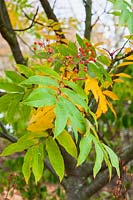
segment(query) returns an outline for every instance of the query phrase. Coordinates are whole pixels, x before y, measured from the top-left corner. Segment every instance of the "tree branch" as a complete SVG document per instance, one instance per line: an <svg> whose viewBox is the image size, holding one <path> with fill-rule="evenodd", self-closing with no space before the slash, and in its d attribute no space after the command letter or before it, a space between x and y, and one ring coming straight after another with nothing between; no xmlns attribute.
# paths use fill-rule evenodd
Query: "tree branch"
<svg viewBox="0 0 133 200"><path fill-rule="evenodd" d="M83 198L84 200L86 196L89 197L90 197L97 192L106 185L109 181L109 176L107 168L106 170L100 173L99 174L91 184L86 186L87 187L83 187ZM125 150L124 153L123 153L120 155L122 166L126 165L129 162L133 159L133 144L129 145ZM116 175L116 172L113 168L113 179Z"/></svg>
<svg viewBox="0 0 133 200"><path fill-rule="evenodd" d="M89 41L90 39L90 37L92 28L91 24L92 14L92 0L86 0L85 2L84 0L85 8L86 15L85 24L85 28L84 37L88 39Z"/></svg>
<svg viewBox="0 0 133 200"><path fill-rule="evenodd" d="M8 133L2 122L0 120L0 126L2 130L2 132L0 132L0 137L4 138L8 140L13 143L17 142L17 139L14 137L8 134Z"/></svg>
<svg viewBox="0 0 133 200"><path fill-rule="evenodd" d="M31 19L31 24L27 27L23 29L13 29L13 31L26 31L30 29L34 26L36 17L37 17L38 12L39 8L40 7L37 7L36 11L33 17L33 19Z"/></svg>
<svg viewBox="0 0 133 200"><path fill-rule="evenodd" d="M54 12L53 11L53 10L50 5L48 1L49 0L40 0L40 2L49 20L50 19L51 19L56 22L59 23L59 22ZM54 31L57 36L60 36L60 38L65 38L65 35L61 32L63 32L60 26L58 30L54 30ZM62 34L57 34L60 32Z"/></svg>
<svg viewBox="0 0 133 200"><path fill-rule="evenodd" d="M11 29L13 29L11 24L7 9L5 3L5 2L6 1L2 0L0 2L0 32L3 37L8 43L10 47L16 62L16 63L21 64L27 65L25 64L27 64L25 59L24 58L20 49L19 42L18 44L17 38L15 32Z"/></svg>

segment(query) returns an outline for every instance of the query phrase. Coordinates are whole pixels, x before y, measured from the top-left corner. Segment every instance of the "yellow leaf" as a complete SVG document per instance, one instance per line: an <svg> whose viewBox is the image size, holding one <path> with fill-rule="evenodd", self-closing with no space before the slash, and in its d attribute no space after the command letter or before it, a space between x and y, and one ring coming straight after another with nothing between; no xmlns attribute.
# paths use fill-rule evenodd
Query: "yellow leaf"
<svg viewBox="0 0 133 200"><path fill-rule="evenodd" d="M53 112L54 106L54 105L50 106L47 106L42 108L38 108L32 116L27 129L32 132L40 131L44 131L50 128L53 128L53 121L55 117L54 110Z"/></svg>
<svg viewBox="0 0 133 200"><path fill-rule="evenodd" d="M118 100L118 97L116 96L117 95L112 92L108 90L106 90L102 92L104 93L104 94L109 97L113 100Z"/></svg>
<svg viewBox="0 0 133 200"><path fill-rule="evenodd" d="M132 64L133 64L133 62L125 62L121 63L117 66L120 67L126 66Z"/></svg>
<svg viewBox="0 0 133 200"><path fill-rule="evenodd" d="M112 105L108 100L107 103L107 104L109 108L110 108L113 113L115 117L116 119L117 117L116 113Z"/></svg>
<svg viewBox="0 0 133 200"><path fill-rule="evenodd" d="M106 98L101 89L98 85L98 84L97 80L92 78L88 76L88 77L85 82L85 91L88 95L89 90L91 90L93 94L96 101L97 103L98 101L98 107L96 113L96 117L99 118L103 112L104 114L108 109L107 107Z"/></svg>
<svg viewBox="0 0 133 200"><path fill-rule="evenodd" d="M126 56L125 60L133 60L133 55L131 55L127 57Z"/></svg>
<svg viewBox="0 0 133 200"><path fill-rule="evenodd" d="M108 56L109 58L109 56L106 50L102 49L103 48L96 47L96 48L100 53Z"/></svg>
<svg viewBox="0 0 133 200"><path fill-rule="evenodd" d="M112 88L112 83L111 83L107 81L105 83L105 88L107 88L111 86Z"/></svg>
<svg viewBox="0 0 133 200"><path fill-rule="evenodd" d="M67 39L66 39L60 39L60 41L66 44L67 46L69 42Z"/></svg>
<svg viewBox="0 0 133 200"><path fill-rule="evenodd" d="M129 47L124 50L124 54L125 54L131 51L131 48Z"/></svg>
<svg viewBox="0 0 133 200"><path fill-rule="evenodd" d="M125 73L119 73L117 74L114 75L117 76L128 78L131 78L131 76Z"/></svg>
<svg viewBox="0 0 133 200"><path fill-rule="evenodd" d="M103 114L101 113L106 113L108 109L107 107L107 103L105 95L104 96L102 92L103 91L99 92L99 100L98 107L96 113L96 117L98 118Z"/></svg>
<svg viewBox="0 0 133 200"><path fill-rule="evenodd" d="M55 35L50 35L44 34L44 36L46 39L53 40L57 40L57 36Z"/></svg>
<svg viewBox="0 0 133 200"><path fill-rule="evenodd" d="M105 44L103 42L99 42L95 44L94 47L101 46L99 45Z"/></svg>
<svg viewBox="0 0 133 200"><path fill-rule="evenodd" d="M57 30L57 32L60 28L60 25L58 24L53 26L53 30Z"/></svg>

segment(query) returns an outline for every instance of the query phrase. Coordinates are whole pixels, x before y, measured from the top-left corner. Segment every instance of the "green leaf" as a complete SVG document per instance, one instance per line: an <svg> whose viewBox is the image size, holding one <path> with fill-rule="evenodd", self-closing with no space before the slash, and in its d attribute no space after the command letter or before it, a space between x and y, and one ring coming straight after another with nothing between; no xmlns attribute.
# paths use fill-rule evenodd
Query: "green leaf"
<svg viewBox="0 0 133 200"><path fill-rule="evenodd" d="M108 66L110 62L110 60L108 56L104 55L99 55L101 56L98 56L97 60L104 64L104 65Z"/></svg>
<svg viewBox="0 0 133 200"><path fill-rule="evenodd" d="M15 121L17 119L19 110L19 106L20 102L23 97L23 94L19 93L9 93L11 94L6 94L0 98L0 112L2 112L6 113L6 116L7 122L11 123Z"/></svg>
<svg viewBox="0 0 133 200"><path fill-rule="evenodd" d="M35 107L40 107L47 106L55 104L56 100L55 95L54 97L55 93L54 90L53 90L49 88L36 88L38 89L34 89L32 93L31 91L31 93L23 102L24 104Z"/></svg>
<svg viewBox="0 0 133 200"><path fill-rule="evenodd" d="M76 37L79 44L82 48L85 48L86 47L83 40L82 39L77 33L76 36Z"/></svg>
<svg viewBox="0 0 133 200"><path fill-rule="evenodd" d="M25 81L25 78L16 72L14 71L10 71L6 70L5 72L6 76L7 77L15 83L19 83L23 81L24 79Z"/></svg>
<svg viewBox="0 0 133 200"><path fill-rule="evenodd" d="M93 141L95 145L96 157L96 158L93 170L93 176L95 177L101 168L102 162L103 162L103 158L104 158L102 149L98 142L96 138L95 137L95 140L93 136Z"/></svg>
<svg viewBox="0 0 133 200"><path fill-rule="evenodd" d="M35 147L32 147L28 149L24 157L24 160L22 168L22 172L24 176L26 183L28 184L29 179L31 174L31 170L33 158L34 153L33 152L33 148Z"/></svg>
<svg viewBox="0 0 133 200"><path fill-rule="evenodd" d="M86 127L85 120L80 111L70 102L66 99L62 97L60 97L61 101L63 101L67 110L68 110L68 116L71 122L72 127L74 132L74 135L77 143L78 140L78 131L82 133L84 133L86 131Z"/></svg>
<svg viewBox="0 0 133 200"><path fill-rule="evenodd" d="M37 183L40 179L43 173L44 165L44 144L40 143L42 144L35 145L33 151L33 155L32 170L35 177L35 179L36 185Z"/></svg>
<svg viewBox="0 0 133 200"><path fill-rule="evenodd" d="M109 179L111 179L112 173L112 166L110 161L109 158L108 154L104 147L104 145L105 144L101 143L101 147L103 151L104 157L105 162L108 167L109 171Z"/></svg>
<svg viewBox="0 0 133 200"><path fill-rule="evenodd" d="M86 134L82 136L79 146L80 150L80 153L79 153L77 166L81 165L87 158L88 155L92 147L92 137L90 133L88 131Z"/></svg>
<svg viewBox="0 0 133 200"><path fill-rule="evenodd" d="M63 179L64 175L64 161L59 148L56 142L55 141L52 137L49 137L46 141L46 150L47 150L50 162L56 173L59 177L60 181Z"/></svg>
<svg viewBox="0 0 133 200"><path fill-rule="evenodd" d="M19 141L20 142L27 140L31 140L35 138L43 138L44 136L44 138L48 137L48 133L45 131L41 131L43 132L34 132L34 135L33 132L31 132L27 133L20 138Z"/></svg>
<svg viewBox="0 0 133 200"><path fill-rule="evenodd" d="M87 103L88 98L87 100L87 95L86 94L82 88L83 87L81 87L77 84L73 82L68 81L64 81L64 82L67 86L71 88L81 97L83 97L81 98L86 100Z"/></svg>
<svg viewBox="0 0 133 200"><path fill-rule="evenodd" d="M67 55L68 55L76 56L74 55L78 54L78 52L77 47L75 43L69 41L68 47L68 51ZM70 54L68 54L68 53L69 53Z"/></svg>
<svg viewBox="0 0 133 200"><path fill-rule="evenodd" d="M132 12L129 16L127 25L131 35L132 33L133 35L133 14Z"/></svg>
<svg viewBox="0 0 133 200"><path fill-rule="evenodd" d="M23 82L20 83L23 84L30 85L34 84L38 84L46 86L53 86L58 87L59 85L57 81L58 80L55 80L51 78L46 76L42 76L36 75L37 76L32 76L28 78L28 79L23 81Z"/></svg>
<svg viewBox="0 0 133 200"><path fill-rule="evenodd" d="M65 104L63 102L59 101L56 103L56 105L54 111L56 117L55 122L54 137L57 137L64 129L66 125L68 117L68 113L66 107L65 109Z"/></svg>
<svg viewBox="0 0 133 200"><path fill-rule="evenodd" d="M28 140L20 141L22 140L19 141L18 139L18 142L13 144L11 144L5 148L1 154L0 155L1 156L7 156L17 152L21 152L33 145L34 145L39 141L35 139L31 139L33 140Z"/></svg>
<svg viewBox="0 0 133 200"><path fill-rule="evenodd" d="M56 137L58 138L56 138L60 145L64 147L64 148L72 157L77 158L77 149L75 144L70 134L65 130L58 136Z"/></svg>
<svg viewBox="0 0 133 200"><path fill-rule="evenodd" d="M11 94L5 94L4 96L0 97L0 112L4 112L7 111L8 108L10 104L14 98L14 94L13 93Z"/></svg>
<svg viewBox="0 0 133 200"><path fill-rule="evenodd" d="M12 83L6 80L0 79L0 89L2 89L8 92L13 92L24 93L24 89L16 84L14 83Z"/></svg>
<svg viewBox="0 0 133 200"><path fill-rule="evenodd" d="M61 90L69 99L72 103L76 105L76 104L80 106L85 109L86 113L88 109L88 106L86 102L84 101L86 100L84 100L77 94L73 91L69 89L65 88L62 88Z"/></svg>
<svg viewBox="0 0 133 200"><path fill-rule="evenodd" d="M15 93L17 94L13 94L13 98L12 101L9 102L7 110L7 114L6 118L7 116L7 121L10 123L14 122L16 119L16 113L18 113L18 110L21 99L22 101L23 95L24 94Z"/></svg>
<svg viewBox="0 0 133 200"><path fill-rule="evenodd" d="M130 16L130 14L129 10L125 9L123 9L121 14L119 18L120 24L121 25L123 26L127 24L125 23L128 23L128 20Z"/></svg>
<svg viewBox="0 0 133 200"><path fill-rule="evenodd" d="M33 76L34 74L34 73L30 68L26 66L21 64L17 64L17 66L16 66L18 71L22 74L23 74L27 77Z"/></svg>
<svg viewBox="0 0 133 200"><path fill-rule="evenodd" d="M114 168L116 168L117 174L120 178L120 174L119 161L118 157L113 151L113 150L106 145L104 143L104 147L108 153L109 157L110 157L111 163Z"/></svg>
<svg viewBox="0 0 133 200"><path fill-rule="evenodd" d="M53 78L58 79L56 80L61 80L61 78L58 73L46 65L40 66L42 65L34 65L33 67L36 71L43 72L45 76L46 75L51 76Z"/></svg>

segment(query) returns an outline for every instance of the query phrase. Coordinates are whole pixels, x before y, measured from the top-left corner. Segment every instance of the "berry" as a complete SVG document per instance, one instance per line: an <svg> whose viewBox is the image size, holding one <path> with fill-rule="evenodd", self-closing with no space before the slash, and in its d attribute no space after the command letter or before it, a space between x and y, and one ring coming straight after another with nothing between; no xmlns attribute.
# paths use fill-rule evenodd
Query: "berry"
<svg viewBox="0 0 133 200"><path fill-rule="evenodd" d="M49 57L47 61L50 63L54 62L53 61L53 58L50 57L50 59Z"/></svg>
<svg viewBox="0 0 133 200"><path fill-rule="evenodd" d="M84 52L84 49L80 47L79 50L80 52Z"/></svg>
<svg viewBox="0 0 133 200"><path fill-rule="evenodd" d="M87 66L84 66L84 72L87 72L88 70Z"/></svg>
<svg viewBox="0 0 133 200"><path fill-rule="evenodd" d="M32 49L35 51L38 49L35 47Z"/></svg>
<svg viewBox="0 0 133 200"><path fill-rule="evenodd" d="M86 63L89 63L91 61L88 59L87 58Z"/></svg>
<svg viewBox="0 0 133 200"><path fill-rule="evenodd" d="M52 54L53 53L53 49L49 47L48 49L48 53Z"/></svg>
<svg viewBox="0 0 133 200"><path fill-rule="evenodd" d="M69 59L69 56L65 56L66 59Z"/></svg>
<svg viewBox="0 0 133 200"><path fill-rule="evenodd" d="M92 57L91 56L89 60L95 62L96 62L96 59Z"/></svg>
<svg viewBox="0 0 133 200"><path fill-rule="evenodd" d="M38 44L41 48L43 46L43 42L40 42L39 40Z"/></svg>
<svg viewBox="0 0 133 200"><path fill-rule="evenodd" d="M70 56L68 57L71 59L74 57Z"/></svg>
<svg viewBox="0 0 133 200"><path fill-rule="evenodd" d="M85 43L87 47L93 46L88 42Z"/></svg>
<svg viewBox="0 0 133 200"><path fill-rule="evenodd" d="M85 58L86 55L87 54L83 52L82 54Z"/></svg>
<svg viewBox="0 0 133 200"><path fill-rule="evenodd" d="M82 60L81 59L80 64L84 64L84 60Z"/></svg>
<svg viewBox="0 0 133 200"><path fill-rule="evenodd" d="M35 40L34 45L37 45L37 42Z"/></svg>
<svg viewBox="0 0 133 200"><path fill-rule="evenodd" d="M93 50L91 53L93 57L95 56L95 52Z"/></svg>
<svg viewBox="0 0 133 200"><path fill-rule="evenodd" d="M76 67L72 70L76 73L80 72L78 71L80 70Z"/></svg>
<svg viewBox="0 0 133 200"><path fill-rule="evenodd" d="M76 57L79 58L80 58L81 55L79 54L78 53Z"/></svg>

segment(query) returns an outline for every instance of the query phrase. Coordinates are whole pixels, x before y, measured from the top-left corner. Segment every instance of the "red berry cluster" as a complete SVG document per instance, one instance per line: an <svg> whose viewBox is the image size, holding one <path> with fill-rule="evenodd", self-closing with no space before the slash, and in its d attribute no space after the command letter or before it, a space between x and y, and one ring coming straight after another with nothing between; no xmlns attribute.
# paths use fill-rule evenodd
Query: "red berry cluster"
<svg viewBox="0 0 133 200"><path fill-rule="evenodd" d="M33 48L35 52L37 50L37 46L41 47L41 48L45 46L44 42L40 41L37 42L36 40L34 43L34 47Z"/></svg>
<svg viewBox="0 0 133 200"><path fill-rule="evenodd" d="M68 56L65 56L65 64L66 66L74 64L73 60L73 56L69 55L71 56L66 55Z"/></svg>
<svg viewBox="0 0 133 200"><path fill-rule="evenodd" d="M79 50L79 54L78 52L77 58L82 58L80 64L89 63L91 61L96 62L95 56L96 56L94 51L92 47L92 46L93 45L88 42L85 43L85 48L80 47Z"/></svg>

